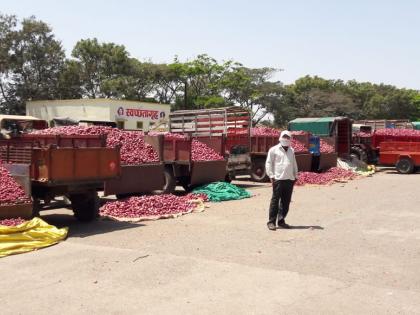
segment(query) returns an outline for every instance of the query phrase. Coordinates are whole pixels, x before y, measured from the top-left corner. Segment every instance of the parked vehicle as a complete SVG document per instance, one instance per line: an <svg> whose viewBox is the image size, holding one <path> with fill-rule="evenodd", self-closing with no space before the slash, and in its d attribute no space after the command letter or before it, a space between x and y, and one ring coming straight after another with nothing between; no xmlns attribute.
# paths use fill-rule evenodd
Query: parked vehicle
<svg viewBox="0 0 420 315"><path fill-rule="evenodd" d="M392 129L384 129L380 130L377 130L370 134L366 133L366 134L361 133L353 135L352 152L358 159L366 163L371 163L375 164L378 163L380 158L381 144L385 142L420 142L420 134L417 130L402 129L398 130Z"/></svg>
<svg viewBox="0 0 420 315"><path fill-rule="evenodd" d="M347 158L350 154L352 139L352 120L346 117L325 117L321 118L298 118L289 122L288 129L291 131L306 131L315 136L318 136L325 141L334 147L339 157Z"/></svg>
<svg viewBox="0 0 420 315"><path fill-rule="evenodd" d="M120 170L119 148L79 148L75 147L67 148L43 147L34 142L28 142L14 139L0 141L0 158L8 167L15 166L15 169L26 169L26 171L19 171L20 175L25 174L30 185L30 193L34 202L33 214L35 214L57 196L66 196L70 200L75 217L81 221L91 221L98 215L99 203L97 188L101 186L105 180L118 177Z"/></svg>
<svg viewBox="0 0 420 315"><path fill-rule="evenodd" d="M420 167L420 142L388 142L381 142L380 147L379 161L381 165L390 166L395 166L398 172L404 174L409 174L414 172L416 167Z"/></svg>
<svg viewBox="0 0 420 315"><path fill-rule="evenodd" d="M104 139L100 136L78 136L74 137L66 136L29 135L20 132L26 132L21 127L29 124L35 126L34 122L41 124L43 123L30 117L26 122L24 116L14 120L18 123L12 125L18 132L6 133L8 139L0 140L0 158L7 169L25 188L26 194L32 198L33 204L26 205L24 210L26 215L35 215L51 202L55 197L64 196L70 200L72 209L76 218L81 221L90 221L97 217L99 210L99 201L97 189L102 186L105 180L115 178L120 175L120 159L119 148L106 148L99 145Z"/></svg>
<svg viewBox="0 0 420 315"><path fill-rule="evenodd" d="M224 108L195 110L183 110L172 112L169 117L169 132L182 134L198 140L206 144L224 157L227 161L226 176L228 180L233 178L237 175L249 175L251 171L250 136L251 117L249 112L238 107L228 107Z"/></svg>

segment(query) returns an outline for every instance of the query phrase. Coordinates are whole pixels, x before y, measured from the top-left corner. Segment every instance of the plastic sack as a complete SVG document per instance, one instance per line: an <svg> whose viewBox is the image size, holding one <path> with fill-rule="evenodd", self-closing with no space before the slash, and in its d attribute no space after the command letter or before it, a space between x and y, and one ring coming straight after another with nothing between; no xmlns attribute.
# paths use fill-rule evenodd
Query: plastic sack
<svg viewBox="0 0 420 315"><path fill-rule="evenodd" d="M27 252L53 245L65 239L68 233L68 228L58 228L45 222L39 218L34 218L31 220L16 226L6 226L0 225L0 257Z"/></svg>

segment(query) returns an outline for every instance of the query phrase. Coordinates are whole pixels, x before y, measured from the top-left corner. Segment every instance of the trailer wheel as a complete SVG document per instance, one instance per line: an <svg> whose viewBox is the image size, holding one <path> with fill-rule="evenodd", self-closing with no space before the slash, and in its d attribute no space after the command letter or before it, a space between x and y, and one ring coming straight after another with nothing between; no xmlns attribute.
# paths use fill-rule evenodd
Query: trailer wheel
<svg viewBox="0 0 420 315"><path fill-rule="evenodd" d="M70 195L70 198L74 214L77 220L84 222L89 222L95 219L99 216L99 199L98 195L96 191L86 193L74 194Z"/></svg>
<svg viewBox="0 0 420 315"><path fill-rule="evenodd" d="M413 161L409 158L400 158L396 164L396 168L399 173L404 174L408 174L413 173L414 169L414 165Z"/></svg>
<svg viewBox="0 0 420 315"><path fill-rule="evenodd" d="M367 154L362 148L358 147L352 147L351 149L350 156L354 158L358 159L363 162L366 163L368 163L368 156Z"/></svg>
<svg viewBox="0 0 420 315"><path fill-rule="evenodd" d="M174 192L176 187L176 182L172 169L166 168L164 170L164 186L162 190L162 193L166 194Z"/></svg>
<svg viewBox="0 0 420 315"><path fill-rule="evenodd" d="M259 160L254 160L252 163L251 176L252 180L256 182L267 182L270 180L269 179L266 173L265 166L265 162L261 159L257 159Z"/></svg>

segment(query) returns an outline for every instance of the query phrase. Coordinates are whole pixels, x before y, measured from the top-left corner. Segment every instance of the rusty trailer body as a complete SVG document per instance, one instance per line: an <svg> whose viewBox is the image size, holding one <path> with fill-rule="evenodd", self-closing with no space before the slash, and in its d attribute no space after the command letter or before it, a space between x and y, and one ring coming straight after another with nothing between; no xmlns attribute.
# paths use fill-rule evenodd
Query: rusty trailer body
<svg viewBox="0 0 420 315"><path fill-rule="evenodd" d="M146 163L138 165L121 165L121 176L116 179L106 181L104 187L104 195L115 195L119 198L123 198L132 195L152 193L173 193L178 185L182 186L187 190L197 186L225 179L226 171L226 161L192 161L192 138L188 136L184 138L167 138L162 134L158 135L144 135L145 142L151 145L157 153L160 161L156 163ZM217 142L217 138L212 138L208 140Z"/></svg>
<svg viewBox="0 0 420 315"><path fill-rule="evenodd" d="M72 136L66 135L54 135L32 134L25 134L21 136L22 141L29 142L33 142L35 146L41 147L45 147L52 146L63 148L67 147L74 148L104 147L106 147L106 135L76 135Z"/></svg>
<svg viewBox="0 0 420 315"><path fill-rule="evenodd" d="M151 144L158 153L163 165L163 170L161 178L164 177L164 184L161 191L163 193L173 193L177 185L181 185L187 191L194 187L205 184L217 181L221 181L225 179L226 173L227 161L192 161L192 136L187 136L184 138L165 138L163 134L156 136L145 136L145 142ZM218 137L203 137L203 142L214 148L223 144Z"/></svg>
<svg viewBox="0 0 420 315"><path fill-rule="evenodd" d="M44 145L34 139L26 139L22 137L0 141L0 160L18 166L26 165L27 169L26 180L30 182L31 195L34 203L32 211L34 215L58 196L65 196L70 200L75 217L81 221L90 221L97 217L99 209L99 201L97 193L97 188L102 186L105 180L118 177L121 173L119 148L91 147L58 147L54 144ZM21 181L24 175L18 174ZM17 176L16 172L12 172L13 176Z"/></svg>
<svg viewBox="0 0 420 315"><path fill-rule="evenodd" d="M104 188L104 195L115 195L118 197L124 197L128 195L149 193L163 189L165 183L163 174L164 174L164 163L147 163L149 164L135 165L121 165L121 175L117 178L105 181Z"/></svg>
<svg viewBox="0 0 420 315"><path fill-rule="evenodd" d="M420 167L420 142L399 142L395 141L393 142L382 142L380 145L379 164L387 166L395 166L398 172L405 174L409 174L414 172L416 167Z"/></svg>
<svg viewBox="0 0 420 315"><path fill-rule="evenodd" d="M197 110L183 110L172 112L169 119L169 128L171 133L178 133L192 137L204 143L226 158L227 164L226 172L232 178L236 175L245 174L249 174L251 170L251 165L250 148L251 142L250 138L251 116L249 112L239 107L232 107Z"/></svg>

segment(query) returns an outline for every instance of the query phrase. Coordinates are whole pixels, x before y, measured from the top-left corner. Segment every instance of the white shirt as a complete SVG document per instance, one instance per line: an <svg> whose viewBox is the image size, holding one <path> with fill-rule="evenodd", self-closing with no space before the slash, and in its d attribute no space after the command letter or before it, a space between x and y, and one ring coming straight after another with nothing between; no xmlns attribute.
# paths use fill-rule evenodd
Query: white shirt
<svg viewBox="0 0 420 315"><path fill-rule="evenodd" d="M269 150L265 166L267 175L269 178L277 180L296 180L298 175L298 169L294 151L292 147L289 147L287 151L279 144L274 146Z"/></svg>

